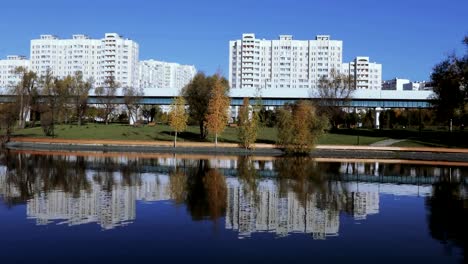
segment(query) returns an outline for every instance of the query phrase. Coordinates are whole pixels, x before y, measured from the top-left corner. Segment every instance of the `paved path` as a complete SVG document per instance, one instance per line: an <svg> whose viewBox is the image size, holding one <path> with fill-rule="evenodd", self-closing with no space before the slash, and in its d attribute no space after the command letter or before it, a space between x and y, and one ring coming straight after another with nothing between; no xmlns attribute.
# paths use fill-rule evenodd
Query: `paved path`
<svg viewBox="0 0 468 264"><path fill-rule="evenodd" d="M387 139L385 140L379 141L369 145L371 146L384 147L388 146L392 146L394 144L406 140L404 139Z"/></svg>
<svg viewBox="0 0 468 264"><path fill-rule="evenodd" d="M121 146L124 149L133 148L137 151L139 148L144 147L157 149L158 147L172 149L173 142L169 141L136 141L114 140L92 140L62 139L18 137L13 137L8 145L16 145L20 146L24 143L30 146L42 146L46 148L54 149L54 146L61 146L60 148L64 149L76 146L87 146L98 150L103 147L117 147ZM446 148L424 147L397 147L385 145L358 146L352 145L317 145L316 149L321 150L358 151L356 150L369 151L388 151L411 152L453 153L461 153L468 154L468 148ZM214 148L214 143L210 142L178 142L177 147L181 149L187 148L191 148L195 149L200 148ZM232 143L218 143L218 150L235 149L239 149L238 144ZM272 150L276 149L276 146L272 144L262 144L258 143L254 145L256 150ZM392 144L399 141L394 139ZM385 140L381 142L389 141Z"/></svg>

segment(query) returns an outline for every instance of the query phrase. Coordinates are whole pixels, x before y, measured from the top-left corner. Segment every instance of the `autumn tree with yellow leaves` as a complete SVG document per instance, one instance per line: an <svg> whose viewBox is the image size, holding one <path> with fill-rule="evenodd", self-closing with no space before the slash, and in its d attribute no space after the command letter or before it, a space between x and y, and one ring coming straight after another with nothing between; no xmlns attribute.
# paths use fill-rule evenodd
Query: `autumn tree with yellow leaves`
<svg viewBox="0 0 468 264"><path fill-rule="evenodd" d="M277 145L285 150L288 154L308 154L313 148L317 139L323 134L329 123L325 115L318 116L314 107L309 101L300 101L294 104L286 106L278 112L278 136Z"/></svg>
<svg viewBox="0 0 468 264"><path fill-rule="evenodd" d="M258 113L250 104L248 98L244 98L243 103L240 109L239 114L239 118L238 137L240 142L239 144L241 148L250 149L254 147L254 144L257 138L258 127L259 119Z"/></svg>
<svg viewBox="0 0 468 264"><path fill-rule="evenodd" d="M226 89L223 85L220 77L215 79L211 97L208 106L208 111L206 117L206 126L209 132L215 135L215 147L217 144L218 134L222 133L224 130L228 120L228 109L230 104L230 100L226 93Z"/></svg>
<svg viewBox="0 0 468 264"><path fill-rule="evenodd" d="M177 137L177 133L185 130L187 126L188 116L187 112L185 110L185 104L186 102L184 98L185 97L179 96L177 97L176 97L171 105L169 115L169 123L170 127L174 130L175 134L174 139L174 147L176 147Z"/></svg>

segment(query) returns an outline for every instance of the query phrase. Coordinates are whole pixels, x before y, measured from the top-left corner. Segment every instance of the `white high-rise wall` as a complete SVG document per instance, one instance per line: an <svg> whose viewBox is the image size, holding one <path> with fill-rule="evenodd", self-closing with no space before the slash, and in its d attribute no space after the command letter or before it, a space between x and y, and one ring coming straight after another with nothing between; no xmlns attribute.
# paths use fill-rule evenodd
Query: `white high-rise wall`
<svg viewBox="0 0 468 264"><path fill-rule="evenodd" d="M41 35L39 39L35 39L31 40L31 70L35 71L38 75L44 75L49 68L55 76L62 78L73 74L78 71L82 72L85 79L92 78L95 87L105 85L105 80L112 75L121 87L131 86L138 87L138 61L139 47L137 43L131 40L123 38L115 33L106 33L104 39L92 39L85 35L78 34L72 36L72 39L61 39L52 35Z"/></svg>
<svg viewBox="0 0 468 264"><path fill-rule="evenodd" d="M420 90L432 90L432 83L423 81L414 81L416 82L411 81L411 82L403 84L403 90L411 90L415 91Z"/></svg>
<svg viewBox="0 0 468 264"><path fill-rule="evenodd" d="M410 80L406 79L403 79L396 78L382 82L382 90L392 90L403 91L403 86L406 84L410 83Z"/></svg>
<svg viewBox="0 0 468 264"><path fill-rule="evenodd" d="M274 40L256 39L255 34L243 34L241 40L230 41L229 48L229 80L232 88L247 88L251 87L258 88L315 88L321 76L327 77L332 69L341 70L342 66L342 41L338 40L331 40L329 35L318 35L315 40L293 40L292 35L280 35L279 40Z"/></svg>
<svg viewBox="0 0 468 264"><path fill-rule="evenodd" d="M105 85L105 80L114 75L115 80L122 87L138 87L139 83L138 77L139 65L139 45L132 40L123 38L115 33L106 33L104 39L102 39L100 62L102 67L100 67L101 72L98 75L97 85L101 86Z"/></svg>
<svg viewBox="0 0 468 264"><path fill-rule="evenodd" d="M0 61L0 88L9 88L18 84L21 80L19 75L15 74L15 69L18 67L23 67L27 69L29 68L29 60L27 60L25 56L10 55L5 59Z"/></svg>
<svg viewBox="0 0 468 264"><path fill-rule="evenodd" d="M348 63L343 63L342 72L353 76L355 81L355 89L375 89L380 90L382 83L382 64L374 63L369 61L369 57L364 57L360 56L355 58L352 62Z"/></svg>
<svg viewBox="0 0 468 264"><path fill-rule="evenodd" d="M147 60L139 62L139 72L140 88L169 88L180 89L187 85L194 77L196 74L196 68L192 65L181 65L176 63L172 63L152 60Z"/></svg>

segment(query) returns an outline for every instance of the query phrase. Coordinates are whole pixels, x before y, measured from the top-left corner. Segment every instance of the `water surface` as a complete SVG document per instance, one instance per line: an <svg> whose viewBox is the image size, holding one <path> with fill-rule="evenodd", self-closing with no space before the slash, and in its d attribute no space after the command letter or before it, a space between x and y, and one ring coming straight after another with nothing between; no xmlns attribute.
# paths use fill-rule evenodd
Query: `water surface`
<svg viewBox="0 0 468 264"><path fill-rule="evenodd" d="M456 263L466 262L468 167L464 164L417 164L394 161L367 162L352 160L324 161L307 158L229 157L184 157L165 155L133 155L97 153L38 153L17 152L0 154L0 254L3 263L66 263L191 262L219 263L260 262L278 263L291 262L330 262L393 263L397 262Z"/></svg>

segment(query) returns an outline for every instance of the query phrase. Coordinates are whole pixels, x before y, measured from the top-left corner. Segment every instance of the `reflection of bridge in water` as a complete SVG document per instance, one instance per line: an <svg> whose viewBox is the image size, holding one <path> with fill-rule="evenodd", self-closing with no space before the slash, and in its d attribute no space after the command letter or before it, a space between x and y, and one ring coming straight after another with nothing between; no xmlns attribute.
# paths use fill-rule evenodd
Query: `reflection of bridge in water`
<svg viewBox="0 0 468 264"><path fill-rule="evenodd" d="M440 168L435 168L434 175L419 175L415 174L403 176L399 175L380 175L377 173L372 174L364 172L348 173L341 170L339 174L329 175L329 179L342 181L378 183L422 185L430 185L440 181L444 175ZM139 172L144 173L158 173L167 174L175 170L174 165L144 165L138 168ZM272 169L256 169L256 174L261 177L266 178L274 178L278 177L278 172ZM226 176L235 177L239 176L237 168L228 168L218 167L219 172ZM468 177L463 177L459 171L455 169L456 170L451 171L453 180L464 181L465 184L468 184ZM97 170L102 169L100 166L92 164L87 168ZM177 168L183 171L188 171L191 167L186 166L186 167L178 165Z"/></svg>

